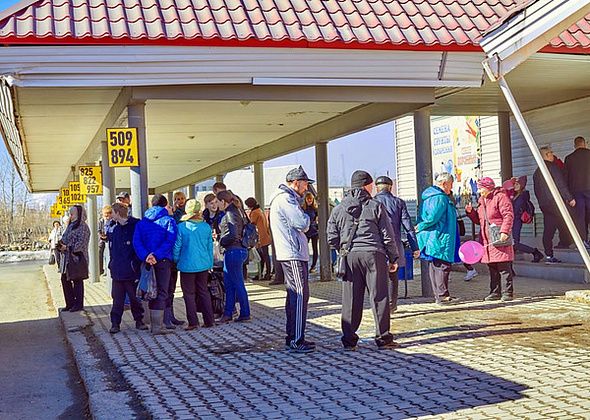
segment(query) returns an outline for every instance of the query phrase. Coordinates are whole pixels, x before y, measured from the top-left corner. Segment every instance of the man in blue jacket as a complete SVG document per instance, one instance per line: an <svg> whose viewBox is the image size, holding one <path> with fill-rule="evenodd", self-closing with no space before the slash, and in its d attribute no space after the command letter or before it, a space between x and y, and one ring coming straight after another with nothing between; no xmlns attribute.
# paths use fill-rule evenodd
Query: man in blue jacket
<svg viewBox="0 0 590 420"><path fill-rule="evenodd" d="M406 202L402 199L393 195L391 191L393 184L392 179L386 176L381 176L376 179L375 184L378 192L373 199L380 202L384 205L393 227L394 238L399 254L398 267L405 267L404 247L402 241L402 227L405 232L411 249L414 254L414 258L418 258L420 253L418 248L416 235L414 229L407 207ZM399 283L398 275L399 269L394 272L389 272L390 281L389 286L390 309L393 313L397 310L397 306Z"/></svg>
<svg viewBox="0 0 590 420"><path fill-rule="evenodd" d="M112 277L112 293L113 303L110 315L112 327L109 332L114 334L119 332L124 308L126 293L130 298L131 311L136 324L136 329L147 330L147 326L143 322L143 309L136 297L136 282L139 278L141 262L136 254L132 243L136 225L140 220L128 216L128 206L116 202L112 207L112 220L116 223L106 231L110 255L109 269Z"/></svg>
<svg viewBox="0 0 590 420"><path fill-rule="evenodd" d="M146 211L142 220L137 223L133 239L133 245L137 255L141 261L146 263L151 269L155 270L155 275L157 286L157 297L149 302L151 331L154 334L161 334L165 332L162 328L163 319L170 280L173 248L177 237L177 224L171 216L172 211L165 196L157 193L152 199L152 207Z"/></svg>

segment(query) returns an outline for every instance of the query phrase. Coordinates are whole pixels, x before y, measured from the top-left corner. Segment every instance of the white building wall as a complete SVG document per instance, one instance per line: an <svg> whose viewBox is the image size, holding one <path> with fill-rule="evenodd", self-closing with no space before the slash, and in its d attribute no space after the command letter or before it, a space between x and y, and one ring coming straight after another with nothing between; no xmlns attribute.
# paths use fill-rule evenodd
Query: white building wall
<svg viewBox="0 0 590 420"><path fill-rule="evenodd" d="M499 135L498 118L495 116L480 116L481 148L481 161L482 177L491 177L499 186L501 182L501 167L500 148Z"/></svg>
<svg viewBox="0 0 590 420"><path fill-rule="evenodd" d="M396 161L397 195L407 201L409 213L415 218L416 212L416 201L417 197L416 190L416 178L414 129L413 116L407 116L396 120L395 125Z"/></svg>

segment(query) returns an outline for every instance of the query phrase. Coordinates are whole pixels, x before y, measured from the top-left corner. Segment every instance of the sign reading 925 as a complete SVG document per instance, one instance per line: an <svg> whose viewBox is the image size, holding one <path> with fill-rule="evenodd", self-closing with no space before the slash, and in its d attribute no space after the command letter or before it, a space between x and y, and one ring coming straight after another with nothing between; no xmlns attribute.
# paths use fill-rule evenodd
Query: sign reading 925
<svg viewBox="0 0 590 420"><path fill-rule="evenodd" d="M111 129L107 129L107 140L109 160L109 167L130 167L139 166L138 153L137 128L113 128Z"/></svg>

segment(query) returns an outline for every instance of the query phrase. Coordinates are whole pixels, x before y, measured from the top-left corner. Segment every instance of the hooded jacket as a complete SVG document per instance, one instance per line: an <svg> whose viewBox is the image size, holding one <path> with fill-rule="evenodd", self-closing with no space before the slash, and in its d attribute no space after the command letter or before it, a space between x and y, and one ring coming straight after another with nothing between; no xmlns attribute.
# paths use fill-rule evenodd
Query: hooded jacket
<svg viewBox="0 0 590 420"><path fill-rule="evenodd" d="M172 260L172 250L176 240L177 234L177 227L174 219L170 216L166 208L158 206L154 206L146 210L143 219L137 223L133 239L133 244L137 255L143 263L149 254L153 253L157 261L164 259Z"/></svg>
<svg viewBox="0 0 590 420"><path fill-rule="evenodd" d="M309 228L310 223L309 215L305 214L301 206L301 197L293 190L282 183L271 200L270 215L270 226L274 241L277 261L284 261L294 260L303 261L309 261L309 255L308 242L305 233Z"/></svg>
<svg viewBox="0 0 590 420"><path fill-rule="evenodd" d="M225 209L225 213L219 225L220 233L219 243L224 249L229 250L227 249L243 248L242 241L243 232L246 221L241 209L239 209L232 203Z"/></svg>
<svg viewBox="0 0 590 420"><path fill-rule="evenodd" d="M455 206L448 195L440 188L436 186L431 186L422 193L422 204L419 213L418 223L416 227L418 244L419 248L425 255L451 263L455 261L457 237L457 214Z"/></svg>
<svg viewBox="0 0 590 420"><path fill-rule="evenodd" d="M196 273L210 270L213 266L213 243L211 227L204 221L191 219L178 225L178 233L173 252L173 257L179 271L186 273Z"/></svg>
<svg viewBox="0 0 590 420"><path fill-rule="evenodd" d="M107 232L110 260L108 265L113 281L122 281L135 280L139 278L141 262L136 253L133 244L134 233L139 220L130 216L125 226L115 222Z"/></svg>
<svg viewBox="0 0 590 420"><path fill-rule="evenodd" d="M398 262L399 253L394 231L385 208L379 201L372 199L369 193L364 188L354 188L347 193L340 204L335 207L328 221L327 233L329 245L339 251L343 245L351 243L350 252L379 252L386 255L390 263ZM360 221L354 238L351 238L355 218Z"/></svg>

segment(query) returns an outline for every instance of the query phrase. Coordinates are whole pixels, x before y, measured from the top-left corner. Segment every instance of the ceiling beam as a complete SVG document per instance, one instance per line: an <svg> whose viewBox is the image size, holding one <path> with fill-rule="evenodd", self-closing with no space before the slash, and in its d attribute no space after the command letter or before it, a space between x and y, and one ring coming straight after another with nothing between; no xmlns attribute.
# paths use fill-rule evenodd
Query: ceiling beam
<svg viewBox="0 0 590 420"><path fill-rule="evenodd" d="M363 86L348 86L344 88L336 86L323 87L317 86L280 86L268 85L258 86L242 84L233 84L231 85L194 85L147 87L137 87L133 89L133 100L208 100L256 101L337 102L385 103L417 103L432 102L434 98L434 87L385 87Z"/></svg>
<svg viewBox="0 0 590 420"><path fill-rule="evenodd" d="M421 103L373 103L360 106L340 115L288 135L239 154L199 170L191 174L155 188L156 193L162 193L169 192L184 186L197 183L228 172L242 168L258 161L265 161L312 146L316 143L328 141L366 129L392 120L410 112L431 104L432 100Z"/></svg>

